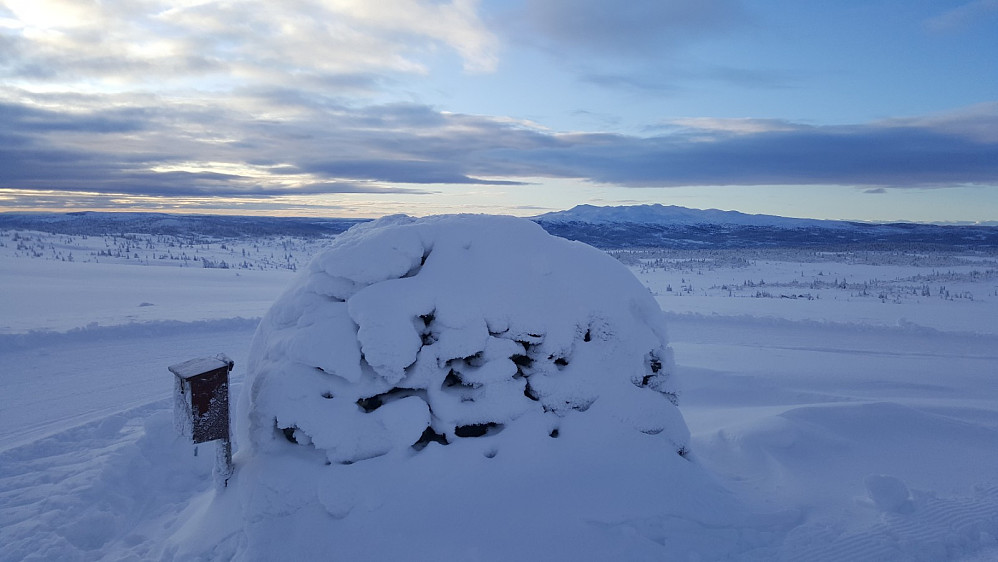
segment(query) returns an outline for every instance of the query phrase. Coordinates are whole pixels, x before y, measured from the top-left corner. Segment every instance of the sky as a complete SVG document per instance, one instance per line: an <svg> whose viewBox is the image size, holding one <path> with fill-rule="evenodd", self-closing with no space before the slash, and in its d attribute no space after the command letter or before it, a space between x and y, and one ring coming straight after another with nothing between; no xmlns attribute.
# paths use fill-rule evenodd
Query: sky
<svg viewBox="0 0 998 562"><path fill-rule="evenodd" d="M365 217L470 212L534 215L579 205L663 204L811 218L961 222L998 221L998 0L843 0L839 2L748 0L268 0L0 0L0 211L146 210L166 212Z"/></svg>

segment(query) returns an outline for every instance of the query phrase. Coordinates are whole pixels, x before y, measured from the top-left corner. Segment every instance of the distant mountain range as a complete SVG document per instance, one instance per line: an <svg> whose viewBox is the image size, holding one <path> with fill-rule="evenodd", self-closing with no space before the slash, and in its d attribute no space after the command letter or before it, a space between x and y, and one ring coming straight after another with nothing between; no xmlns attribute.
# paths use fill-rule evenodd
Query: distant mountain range
<svg viewBox="0 0 998 562"><path fill-rule="evenodd" d="M581 205L568 210L544 214L531 218L550 233L605 249L632 247L710 248L794 247L832 249L933 249L964 248L998 252L998 226L897 223L882 224L790 218L767 215L752 215L731 211L691 209L677 206L647 205L608 207ZM365 220L359 219L201 215L178 215L158 213L127 213L77 212L73 213L0 213L0 229L33 230L69 234L137 233L216 236L220 238L281 235L310 237L335 235Z"/></svg>
<svg viewBox="0 0 998 562"><path fill-rule="evenodd" d="M732 211L690 209L676 206L646 205L611 207L580 205L569 210L545 214L532 218L550 233L603 248L644 247L693 248L794 247L848 248L861 246L867 248L954 248L998 249L998 227L974 225L962 226L907 223L888 223L882 224L790 218L767 215L753 215Z"/></svg>
<svg viewBox="0 0 998 562"><path fill-rule="evenodd" d="M0 213L0 229L16 229L40 231L60 234L87 235L135 233L171 235L184 235L189 234L227 238L237 237L285 235L292 236L320 236L337 234L365 220L359 219L210 215L192 215L136 212L86 212L64 213L24 213L18 212Z"/></svg>
<svg viewBox="0 0 998 562"><path fill-rule="evenodd" d="M549 213L535 217L536 221L548 224L577 222L595 224L622 223L657 225L690 226L707 224L762 227L793 228L817 227L824 228L848 228L851 223L840 221L829 221L780 217L781 216L747 214L735 211L725 211L714 209L702 210L683 207L656 205L606 206L580 205L568 210Z"/></svg>

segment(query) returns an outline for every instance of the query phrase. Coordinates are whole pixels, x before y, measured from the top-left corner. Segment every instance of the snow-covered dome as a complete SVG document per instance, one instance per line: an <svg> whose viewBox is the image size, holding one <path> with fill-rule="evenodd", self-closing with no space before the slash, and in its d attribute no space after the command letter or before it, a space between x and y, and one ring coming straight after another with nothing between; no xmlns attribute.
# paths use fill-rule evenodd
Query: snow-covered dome
<svg viewBox="0 0 998 562"><path fill-rule="evenodd" d="M352 463L400 451L410 454L432 444L447 445L481 437L496 455L506 439L491 439L519 423L553 438L563 434L562 425L578 415L622 421L633 431L656 436L661 446L685 455L689 433L676 407L677 395L671 376L673 363L659 307L647 289L619 262L592 247L551 236L529 220L496 216L459 215L417 219L396 215L352 228L315 259L271 309L260 326L251 351L248 380L248 443L255 454L279 453L294 445L316 450L322 463Z"/></svg>
<svg viewBox="0 0 998 562"><path fill-rule="evenodd" d="M729 524L734 510L728 496L688 454L689 432L679 411L662 313L653 297L621 263L594 248L549 235L529 220L491 216L445 216L417 219L397 215L354 227L314 259L262 320L251 349L240 405L235 475L206 512L174 537L171 550L177 558L304 559L391 560L662 559L664 546L690 527L664 524L668 521L695 521L694 525ZM679 555L711 551L701 541L685 541L694 546Z"/></svg>

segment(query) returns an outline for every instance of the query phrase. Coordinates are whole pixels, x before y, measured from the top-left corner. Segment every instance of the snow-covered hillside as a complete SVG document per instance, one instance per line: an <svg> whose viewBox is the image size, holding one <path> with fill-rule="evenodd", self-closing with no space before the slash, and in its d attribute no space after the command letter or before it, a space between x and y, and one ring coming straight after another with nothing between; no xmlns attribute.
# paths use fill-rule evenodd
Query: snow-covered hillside
<svg viewBox="0 0 998 562"><path fill-rule="evenodd" d="M56 214L0 213L0 231L19 239L0 240L0 252L5 246L40 259L77 259L155 262L160 265L198 265L249 268L298 267L305 264L320 244L352 225L365 221L328 218L268 218L216 216L179 216L151 213L87 213ZM606 249L615 248L810 248L828 250L950 250L955 248L992 253L998 250L998 225L946 225L903 223L884 224L813 220L657 205L606 207L581 205L569 210L545 214L531 218L551 234ZM39 243L34 233L66 235L55 242ZM273 251L260 254L260 245Z"/></svg>
<svg viewBox="0 0 998 562"><path fill-rule="evenodd" d="M645 205L614 207L600 207L581 205L569 210L541 215L533 218L550 233L603 248L645 247L650 248L763 248L786 247L852 250L867 248L919 250L958 248L995 252L998 247L998 227L981 225L951 226L905 223L882 224L800 219L761 215L749 215L733 211L699 210L673 206Z"/></svg>
<svg viewBox="0 0 998 562"><path fill-rule="evenodd" d="M596 224L615 223L690 225L728 225L777 227L786 229L808 227L839 228L847 228L850 223L791 218L768 215L747 214L735 211L725 211L714 209L700 210L671 205L652 204L654 205L607 206L579 205L568 210L548 213L534 217L541 223L565 223L574 222Z"/></svg>
<svg viewBox="0 0 998 562"><path fill-rule="evenodd" d="M33 230L73 236L94 236L98 237L139 233L151 235L186 237L205 237L217 239L260 238L276 236L315 237L333 236L365 220L354 219L217 215L185 215L147 212L88 212L50 213L0 212L0 230Z"/></svg>
<svg viewBox="0 0 998 562"><path fill-rule="evenodd" d="M443 478L438 471L445 448L433 443L408 461L409 470L397 480L377 458L339 466L343 481L314 483L322 501L281 520L308 525L276 525L265 532L284 543L310 544L317 526L344 537L342 554L371 559L369 544L405 553L406 558L492 559L503 553L481 537L516 538L522 559L564 559L568 550L584 550L593 558L736 560L995 560L998 556L998 327L998 262L983 250L868 248L833 252L799 249L614 251L663 308L675 361L679 409L690 432L688 456L668 455L706 477L675 481L670 471L642 474L646 455L598 455L621 444L580 448L567 470L551 445L571 449L578 443L566 432L528 449L507 445L518 435L516 423L496 434L463 439L482 450ZM236 511L294 505L303 484L291 478L262 478L259 494L248 497L212 487L210 443L196 449L176 436L170 420L172 377L166 366L194 357L226 353L236 360L233 394L242 392L255 325L297 275L288 268L149 267L156 262L121 258L86 263L57 259L59 235L34 231L44 256L0 246L0 560L137 560L175 558L183 547L218 559L247 545L232 541L246 522L209 519L216 535L193 532L211 510ZM609 487L591 486L580 498L510 513L501 506L523 505L598 477ZM661 508L633 515L650 488L641 484L615 497L599 495L645 479L662 479ZM591 533L566 551L533 548L572 533L582 514ZM427 530L420 540L400 544L395 524ZM387 525L371 525L366 517L386 505L398 508ZM485 519L469 518L466 497L476 497ZM376 496L357 492L372 479L385 484ZM239 242L276 250L269 236ZM245 452L245 442L237 442L237 470ZM248 412L238 404L232 416L243 420ZM285 441L290 452L308 448Z"/></svg>

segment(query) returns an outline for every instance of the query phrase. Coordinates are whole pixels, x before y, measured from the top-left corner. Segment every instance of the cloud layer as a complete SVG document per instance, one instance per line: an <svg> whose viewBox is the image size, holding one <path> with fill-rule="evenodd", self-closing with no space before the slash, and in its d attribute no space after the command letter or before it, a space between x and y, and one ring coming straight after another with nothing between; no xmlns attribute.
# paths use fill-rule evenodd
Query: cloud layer
<svg viewBox="0 0 998 562"><path fill-rule="evenodd" d="M779 119L678 118L647 127L645 135L553 130L518 118L446 112L406 94L405 77L425 76L440 59L452 59L468 73L486 73L498 69L503 26L483 16L477 0L320 0L219 2L196 0L3 0L0 6L0 188L181 197L213 196L244 197L356 193L426 194L446 186L513 186L551 177L627 187L844 184L872 189L998 183L998 103L986 103L943 114L836 126L817 126ZM665 91L669 84L628 72L684 45L735 28L748 17L739 0L639 0L623 3L600 0L523 0L512 13L536 43L551 50L602 62L585 66L580 78L617 88ZM749 87L783 87L793 75L707 65L694 78ZM980 0L939 16L936 27L955 26L970 13L993 12L993 0Z"/></svg>
<svg viewBox="0 0 998 562"><path fill-rule="evenodd" d="M361 0L297 0L293 3L252 0L225 2L146 0L107 0L100 2L72 0L5 0L5 44L16 55L5 60L5 76L43 80L83 80L93 77L107 78L121 86L165 80L181 83L215 78L228 82L269 82L280 77L319 84L342 77L381 71L426 72L419 58L420 52L443 46L458 52L468 69L487 71L495 66L497 41L477 17L475 0L454 0L450 2L423 2L416 0L385 0L374 3Z"/></svg>
<svg viewBox="0 0 998 562"><path fill-rule="evenodd" d="M52 96L28 103L0 105L0 114L6 124L0 140L0 187L170 195L254 195L422 191L425 184L510 184L538 177L574 178L623 186L758 185L842 184L875 187L927 187L998 182L998 104L986 104L948 115L845 126L816 127L775 120L690 119L674 121L653 137L595 133L554 133L531 124L490 117L445 113L423 105L397 104L367 106L285 106L287 116L276 120L233 108L254 106L256 99L233 100L232 106L144 106L120 97L114 108L100 108L101 95L89 110L41 109Z"/></svg>

